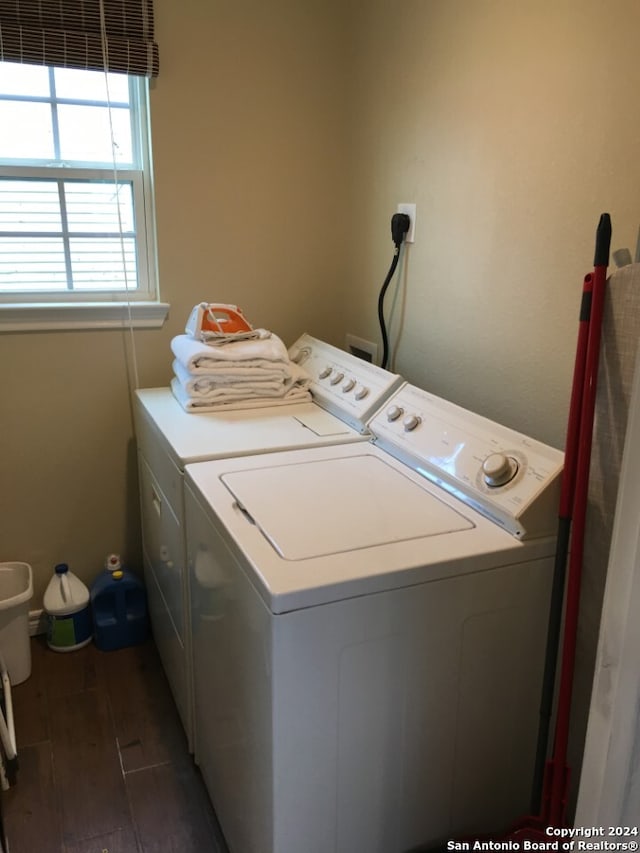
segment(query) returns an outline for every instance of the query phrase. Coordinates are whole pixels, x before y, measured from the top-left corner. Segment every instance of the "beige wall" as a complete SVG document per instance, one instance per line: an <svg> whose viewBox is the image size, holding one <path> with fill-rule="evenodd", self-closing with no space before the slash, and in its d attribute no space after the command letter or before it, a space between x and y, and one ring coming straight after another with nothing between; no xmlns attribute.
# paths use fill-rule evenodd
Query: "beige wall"
<svg viewBox="0 0 640 853"><path fill-rule="evenodd" d="M180 5L170 0L156 0L158 40L161 46L161 74L151 95L161 287L174 306L168 332L174 335L184 324L186 308L205 298L239 304L253 321L273 329L289 343L304 330L336 334L340 330L330 297L339 280L348 281L343 266L345 241L336 212L346 207L348 174L347 99L343 93L347 53L339 0L278 0L266 4L255 0L233 3L192 0Z"/></svg>
<svg viewBox="0 0 640 853"><path fill-rule="evenodd" d="M286 0L227 3L204 0L155 0L157 35L161 52L161 74L151 92L161 298L172 305L164 329L137 331L135 337L140 383L143 387L167 384L171 374L170 338L182 330L191 306L204 299L240 304L251 320L274 330L289 344L305 329L319 335L341 337L341 315L335 311L331 292L348 279L343 267L346 243L335 210L345 207L347 188L345 97L343 93L345 46L340 2ZM131 362L128 334L110 331L94 332L0 334L0 359L4 366L0 428L2 479L0 494L0 559L31 562L35 576L34 608L41 606L41 597L56 563L64 561L89 584L109 551L120 551L135 567L141 564L132 421L129 407Z"/></svg>
<svg viewBox="0 0 640 853"><path fill-rule="evenodd" d="M592 268L596 227L602 211L612 214L614 248L628 246L634 252L640 216L640 114L636 107L640 76L637 54L640 8L635 0L515 2L508 0L368 0L355 3L352 133L359 159L354 190L354 213L361 221L352 248L353 275L348 304L348 329L368 339L377 335L376 299L393 253L388 224L398 202L416 202L416 241L406 255L404 324L395 366L408 380L550 443L563 448L582 278ZM394 288L390 288L385 305L391 309Z"/></svg>

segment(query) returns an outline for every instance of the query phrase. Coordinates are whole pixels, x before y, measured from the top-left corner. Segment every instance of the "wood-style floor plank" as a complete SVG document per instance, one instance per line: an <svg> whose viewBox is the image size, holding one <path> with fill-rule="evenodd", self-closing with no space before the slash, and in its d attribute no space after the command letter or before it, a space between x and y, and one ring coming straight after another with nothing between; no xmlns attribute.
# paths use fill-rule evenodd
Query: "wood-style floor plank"
<svg viewBox="0 0 640 853"><path fill-rule="evenodd" d="M104 692L96 690L87 690L59 698L51 705L52 747L57 788L60 794L63 837L66 843L72 844L84 839L130 827L130 818L126 794L106 696Z"/></svg>
<svg viewBox="0 0 640 853"><path fill-rule="evenodd" d="M211 816L211 812L201 780L192 765L184 761L182 765L166 764L126 774L126 783L134 821L136 825L143 853L223 853Z"/></svg>
<svg viewBox="0 0 640 853"><path fill-rule="evenodd" d="M47 695L51 705L57 698L76 694L102 686L99 652L92 643L83 648L69 652L60 652L47 649L47 665L45 669L45 678Z"/></svg>
<svg viewBox="0 0 640 853"><path fill-rule="evenodd" d="M50 735L48 720L47 685L46 673L51 652L47 647L44 637L38 637L31 642L31 673L29 678L21 684L12 688L12 701L14 710L16 743L19 751L26 746L49 740Z"/></svg>
<svg viewBox="0 0 640 853"><path fill-rule="evenodd" d="M135 834L131 828L126 830L118 830L112 833L107 834L84 840L75 844L67 844L65 847L65 853L139 853L140 849L136 839Z"/></svg>
<svg viewBox="0 0 640 853"><path fill-rule="evenodd" d="M184 756L188 750L186 738L155 647L151 643L140 646L127 648L103 654L102 664L113 716L114 727L120 750L123 770L127 772L163 763ZM126 690L121 689L126 683Z"/></svg>
<svg viewBox="0 0 640 853"><path fill-rule="evenodd" d="M58 853L62 850L61 825L59 814L59 801L55 788L51 747L49 741L22 748L19 753L19 763L18 784L3 793L3 813L6 833L12 853Z"/></svg>

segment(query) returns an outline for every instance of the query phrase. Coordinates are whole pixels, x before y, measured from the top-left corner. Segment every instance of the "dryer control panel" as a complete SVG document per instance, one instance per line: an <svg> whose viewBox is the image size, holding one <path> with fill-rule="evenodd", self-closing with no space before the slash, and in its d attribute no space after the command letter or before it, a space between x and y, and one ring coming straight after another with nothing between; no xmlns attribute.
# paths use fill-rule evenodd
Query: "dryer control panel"
<svg viewBox="0 0 640 853"><path fill-rule="evenodd" d="M314 399L318 404L361 432L365 432L367 422L386 400L403 382L401 377L305 333L289 348L289 358L307 371L312 378L311 391Z"/></svg>
<svg viewBox="0 0 640 853"><path fill-rule="evenodd" d="M553 535L557 527L560 481L564 458L562 452L411 385L405 384L391 396L369 423L376 444L519 538Z"/></svg>

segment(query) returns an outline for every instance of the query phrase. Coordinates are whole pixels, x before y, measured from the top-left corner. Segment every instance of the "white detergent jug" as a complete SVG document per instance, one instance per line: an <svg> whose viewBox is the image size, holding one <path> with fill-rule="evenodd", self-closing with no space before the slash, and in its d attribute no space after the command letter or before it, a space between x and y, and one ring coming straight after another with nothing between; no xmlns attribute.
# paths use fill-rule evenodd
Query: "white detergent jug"
<svg viewBox="0 0 640 853"><path fill-rule="evenodd" d="M67 564L60 564L55 567L55 572L46 589L43 604L48 619L47 642L51 649L64 652L78 649L88 644L92 638L92 627L88 588L77 576L70 571Z"/></svg>

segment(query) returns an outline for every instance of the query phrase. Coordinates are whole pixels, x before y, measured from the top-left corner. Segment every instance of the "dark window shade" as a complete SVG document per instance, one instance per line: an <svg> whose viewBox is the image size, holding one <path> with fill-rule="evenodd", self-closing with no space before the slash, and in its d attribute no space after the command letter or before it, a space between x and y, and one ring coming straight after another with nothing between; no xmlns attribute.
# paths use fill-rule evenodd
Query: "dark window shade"
<svg viewBox="0 0 640 853"><path fill-rule="evenodd" d="M0 60L43 65L125 73L139 76L154 77L158 75L159 64L158 47L154 41L152 0L0 0ZM105 39L103 44L103 22Z"/></svg>

